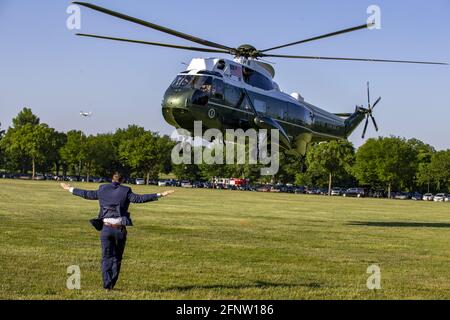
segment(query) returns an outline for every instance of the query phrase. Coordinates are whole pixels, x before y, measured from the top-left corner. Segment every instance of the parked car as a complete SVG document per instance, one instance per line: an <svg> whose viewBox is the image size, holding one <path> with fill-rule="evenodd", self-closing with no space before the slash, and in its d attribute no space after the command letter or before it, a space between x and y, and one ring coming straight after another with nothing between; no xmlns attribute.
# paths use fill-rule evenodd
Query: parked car
<svg viewBox="0 0 450 320"><path fill-rule="evenodd" d="M181 187L186 188L192 188L193 186L190 181L184 180L186 181L182 181L181 183Z"/></svg>
<svg viewBox="0 0 450 320"><path fill-rule="evenodd" d="M203 188L205 187L204 182L199 181L195 181L192 185L193 188Z"/></svg>
<svg viewBox="0 0 450 320"><path fill-rule="evenodd" d="M422 199L425 201L433 201L434 197L434 195L430 193L425 193L427 194L424 194Z"/></svg>
<svg viewBox="0 0 450 320"><path fill-rule="evenodd" d="M360 198L365 196L365 190L362 188L350 188L346 190L343 195L345 197L355 197Z"/></svg>
<svg viewBox="0 0 450 320"><path fill-rule="evenodd" d="M446 202L450 202L450 194L448 194L446 198L443 200Z"/></svg>
<svg viewBox="0 0 450 320"><path fill-rule="evenodd" d="M171 180L166 180L166 186L174 187L178 187L180 186L180 182L174 179L169 179Z"/></svg>
<svg viewBox="0 0 450 320"><path fill-rule="evenodd" d="M136 184L137 185L145 185L145 179L141 178L136 178L135 182Z"/></svg>
<svg viewBox="0 0 450 320"><path fill-rule="evenodd" d="M34 178L34 180L46 180L45 176L43 174L39 173L37 173Z"/></svg>
<svg viewBox="0 0 450 320"><path fill-rule="evenodd" d="M314 188L308 188L305 193L307 194L314 195L319 193L318 189Z"/></svg>
<svg viewBox="0 0 450 320"><path fill-rule="evenodd" d="M437 193L433 200L436 202L444 202L447 197L448 196L444 193L439 193L438 195Z"/></svg>
<svg viewBox="0 0 450 320"><path fill-rule="evenodd" d="M343 189L339 187L336 187L332 189L331 192L331 196L341 196L344 192L344 190Z"/></svg>
<svg viewBox="0 0 450 320"><path fill-rule="evenodd" d="M304 187L297 187L294 189L294 193L297 194L305 194L306 190L306 188Z"/></svg>
<svg viewBox="0 0 450 320"><path fill-rule="evenodd" d="M162 187L166 187L168 184L169 183L165 180L162 180L158 181L158 186Z"/></svg>
<svg viewBox="0 0 450 320"><path fill-rule="evenodd" d="M417 201L421 201L423 199L423 195L420 193L416 192L412 194L411 199Z"/></svg>
<svg viewBox="0 0 450 320"><path fill-rule="evenodd" d="M260 192L270 192L271 190L271 186L261 186L257 188L257 191Z"/></svg>
<svg viewBox="0 0 450 320"><path fill-rule="evenodd" d="M375 190L371 192L370 192L368 196L374 198L385 198L387 197L387 193L383 190Z"/></svg>
<svg viewBox="0 0 450 320"><path fill-rule="evenodd" d="M410 194L406 192L399 192L395 194L394 199L401 200L406 200L410 199Z"/></svg>

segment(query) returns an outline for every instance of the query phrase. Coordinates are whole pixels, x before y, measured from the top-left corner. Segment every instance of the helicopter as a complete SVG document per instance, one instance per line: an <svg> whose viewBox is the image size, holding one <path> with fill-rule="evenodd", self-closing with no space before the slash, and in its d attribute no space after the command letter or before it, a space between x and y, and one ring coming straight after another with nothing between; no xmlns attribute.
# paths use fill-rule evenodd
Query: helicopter
<svg viewBox="0 0 450 320"><path fill-rule="evenodd" d="M271 51L315 41L370 28L375 25L369 23L261 50L247 43L236 48L207 40L171 29L89 3L77 1L73 3L108 15L202 45L202 47L183 46L179 45L81 33L75 34L78 36L194 51L201 52L227 54L235 57L233 59L217 58L197 58L192 60L185 70L179 73L164 94L162 105L162 114L167 123L178 129L183 129L194 133L194 123L200 120L202 124L202 131L213 128L224 132L228 129L278 130L280 139L279 144L284 152L305 155L310 143L347 139L365 119L362 137L364 140L370 120L378 133L378 125L373 115L373 111L380 101L381 97L371 103L369 82L367 86L368 106L356 106L353 113L331 113L309 103L298 93L286 94L274 80L275 70L272 65L260 60L266 58L348 61L390 63L439 65L449 66L449 63L399 60L310 56L273 54Z"/></svg>

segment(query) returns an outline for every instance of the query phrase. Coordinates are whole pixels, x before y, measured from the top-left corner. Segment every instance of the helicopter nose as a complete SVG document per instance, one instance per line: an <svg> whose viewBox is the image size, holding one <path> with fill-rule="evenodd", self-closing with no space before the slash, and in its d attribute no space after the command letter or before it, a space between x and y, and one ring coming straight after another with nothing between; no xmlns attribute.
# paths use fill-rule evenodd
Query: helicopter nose
<svg viewBox="0 0 450 320"><path fill-rule="evenodd" d="M168 95L164 99L162 105L162 111L164 119L171 125L177 128L182 128L190 131L194 126L194 120L188 107L189 103L189 98L185 97L180 97L179 95L173 96Z"/></svg>

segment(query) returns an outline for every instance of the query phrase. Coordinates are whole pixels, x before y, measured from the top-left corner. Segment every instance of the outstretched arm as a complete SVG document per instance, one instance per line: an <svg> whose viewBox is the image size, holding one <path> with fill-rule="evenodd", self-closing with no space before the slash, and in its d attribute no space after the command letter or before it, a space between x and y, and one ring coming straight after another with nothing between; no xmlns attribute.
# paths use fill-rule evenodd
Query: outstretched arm
<svg viewBox="0 0 450 320"><path fill-rule="evenodd" d="M172 190L161 193L155 194L148 194L140 195L133 193L130 188L130 190L128 194L128 198L131 203L144 203L158 200L159 198L167 196L173 193L174 191Z"/></svg>
<svg viewBox="0 0 450 320"><path fill-rule="evenodd" d="M81 197L88 200L98 200L98 194L97 190L84 190L71 187L69 184L61 183L61 187L65 190L66 190L72 193L73 195Z"/></svg>

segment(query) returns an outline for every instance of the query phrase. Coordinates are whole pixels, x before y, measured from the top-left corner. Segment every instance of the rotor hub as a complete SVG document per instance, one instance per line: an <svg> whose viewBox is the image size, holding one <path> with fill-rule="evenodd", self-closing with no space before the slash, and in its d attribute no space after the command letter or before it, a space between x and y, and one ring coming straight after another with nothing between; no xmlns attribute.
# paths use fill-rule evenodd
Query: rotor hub
<svg viewBox="0 0 450 320"><path fill-rule="evenodd" d="M256 58L260 57L260 53L254 46L247 44L245 44L240 46L236 49L235 55L238 57L251 58Z"/></svg>

